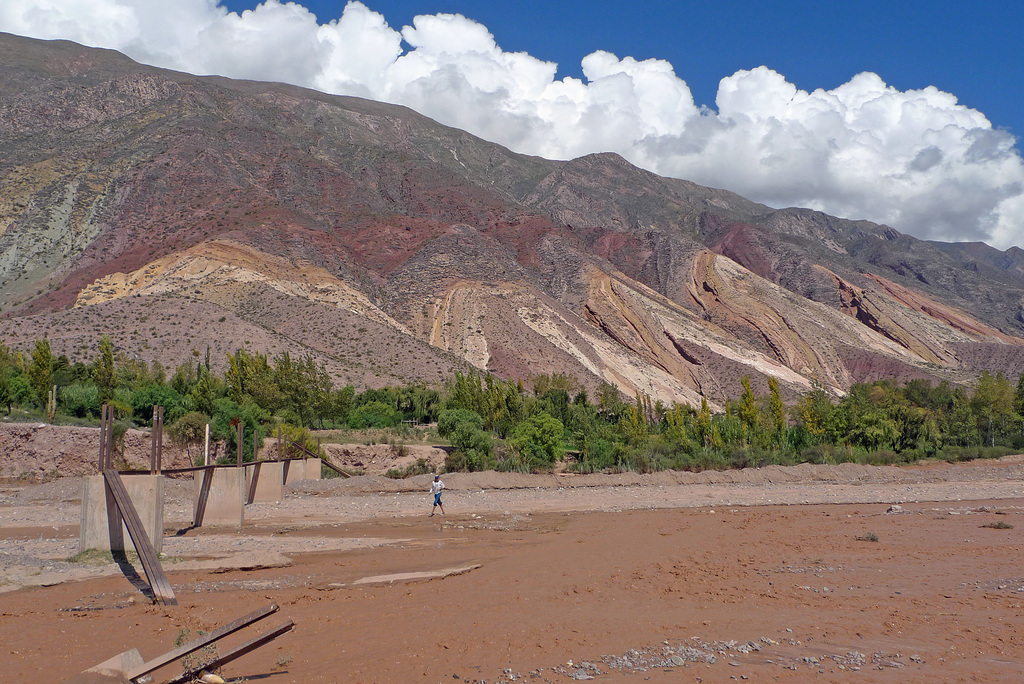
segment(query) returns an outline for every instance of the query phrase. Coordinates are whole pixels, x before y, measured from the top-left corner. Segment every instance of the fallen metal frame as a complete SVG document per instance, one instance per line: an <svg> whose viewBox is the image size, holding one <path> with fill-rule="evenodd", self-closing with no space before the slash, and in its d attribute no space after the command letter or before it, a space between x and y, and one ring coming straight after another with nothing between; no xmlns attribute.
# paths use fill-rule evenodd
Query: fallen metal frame
<svg viewBox="0 0 1024 684"><path fill-rule="evenodd" d="M170 680L168 684L176 684L192 681L201 671L215 669L264 645L293 629L295 624L293 620L288 621L265 633L260 635L249 641L232 649L210 662L184 672L176 678Z"/></svg>
<svg viewBox="0 0 1024 684"><path fill-rule="evenodd" d="M201 649L266 617L275 613L279 610L279 606L272 603L249 614L233 621L177 648L147 662L142 665L127 672L126 676L130 681L144 676L176 660ZM208 663L197 669L213 669L221 664ZM182 673L182 677L193 674L191 670ZM180 677L172 681L181 681ZM222 656L217 660L223 660Z"/></svg>
<svg viewBox="0 0 1024 684"><path fill-rule="evenodd" d="M279 605L271 603L267 605L144 663L137 649L132 649L66 680L66 684L91 683L98 681L127 682L135 683L150 674L182 658L245 628L279 611ZM295 624L291 619L284 623L230 650L208 662L197 663L194 667L188 667L179 675L168 681L174 683L193 681L203 670L214 670L266 644L293 629Z"/></svg>
<svg viewBox="0 0 1024 684"><path fill-rule="evenodd" d="M122 519L127 528L131 539L137 552L156 602L168 605L178 605L172 588L159 560L154 547L146 532L143 524L118 472L111 467L102 471L109 503L113 502L113 507L108 505L107 512L110 529L116 528L119 536Z"/></svg>

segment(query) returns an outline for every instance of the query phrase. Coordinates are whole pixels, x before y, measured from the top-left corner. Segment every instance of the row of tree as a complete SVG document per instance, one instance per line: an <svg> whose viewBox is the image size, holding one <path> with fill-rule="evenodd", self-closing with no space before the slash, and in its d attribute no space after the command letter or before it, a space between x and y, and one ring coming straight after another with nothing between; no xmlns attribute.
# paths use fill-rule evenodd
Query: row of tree
<svg viewBox="0 0 1024 684"><path fill-rule="evenodd" d="M154 404L163 405L172 437L185 445L200 439L208 422L214 439L225 440L227 453L233 453L236 421L246 424L245 458L252 458L254 437L285 425L307 428L392 428L406 424L437 423L437 431L454 446L446 467L451 470L501 468L525 471L548 468L569 451L573 468L583 471L611 469L698 469L801 462L895 462L930 457L961 458L978 455L1007 453L1024 446L1024 373L1014 386L1004 375L983 373L972 391L951 384L914 380L902 385L889 381L855 385L840 399L817 387L794 405L785 407L777 380L770 378L768 395L757 397L744 377L740 397L727 401L723 412L713 414L705 400L699 408L654 401L642 394L627 402L613 385L600 385L593 400L576 378L556 374L533 377L530 392L520 383L477 372L458 373L440 388L420 384L356 391L351 385L335 388L324 366L283 353L273 358L241 348L228 356L224 372L214 372L209 356L177 366L170 378L159 362L148 363L118 355L108 337L101 338L98 356L87 363L53 356L47 339L37 341L28 354L0 345L0 400L10 413L15 406L37 410L48 404L59 418L87 422L98 418L102 404L110 404L123 424L149 424Z"/></svg>

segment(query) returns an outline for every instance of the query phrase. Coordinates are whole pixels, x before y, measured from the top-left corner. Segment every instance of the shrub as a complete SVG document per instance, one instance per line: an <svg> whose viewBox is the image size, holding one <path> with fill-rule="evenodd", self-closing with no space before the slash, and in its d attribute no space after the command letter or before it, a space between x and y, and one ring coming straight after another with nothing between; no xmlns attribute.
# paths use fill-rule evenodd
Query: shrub
<svg viewBox="0 0 1024 684"><path fill-rule="evenodd" d="M91 383L76 383L59 388L59 408L67 415L81 418L98 416L101 410L98 387Z"/></svg>
<svg viewBox="0 0 1024 684"><path fill-rule="evenodd" d="M508 441L508 445L536 464L552 464L561 457L564 428L562 422L545 412L540 412L532 416L521 423L514 429Z"/></svg>
<svg viewBox="0 0 1024 684"><path fill-rule="evenodd" d="M373 400L351 410L348 416L348 427L352 429L379 428L392 427L399 424L402 419L402 414L395 407L378 400Z"/></svg>
<svg viewBox="0 0 1024 684"><path fill-rule="evenodd" d="M259 418L265 415L257 406L248 402L244 405L240 405L232 399L224 397L214 401L215 412L211 421L211 438L226 441L226 450L220 461L226 463L235 463L237 450L237 428L233 423L240 420L243 425L243 444L242 453L243 461L253 461L255 450L255 433L259 425Z"/></svg>
<svg viewBox="0 0 1024 684"><path fill-rule="evenodd" d="M168 427L168 436L177 447L185 450L189 457L191 462L197 463L203 452L195 453L196 447L203 444L205 436L205 427L209 420L207 416L198 412L190 412L180 418Z"/></svg>
<svg viewBox="0 0 1024 684"><path fill-rule="evenodd" d="M871 463L876 464L892 465L904 462L904 459L898 454L890 450L883 449L869 453L869 458Z"/></svg>
<svg viewBox="0 0 1024 684"><path fill-rule="evenodd" d="M277 430L280 429L281 433L284 451L283 456L288 457L296 457L300 456L305 457L306 455L295 449L289 447L289 443L296 443L313 453L317 453L318 446L310 431L306 428L288 424L282 424L275 427L268 437L277 438Z"/></svg>
<svg viewBox="0 0 1024 684"><path fill-rule="evenodd" d="M581 454L580 458L569 466L569 470L573 472L584 473L598 472L614 465L616 461L616 444L604 438L597 438L587 442L587 450Z"/></svg>
<svg viewBox="0 0 1024 684"><path fill-rule="evenodd" d="M1001 446L989 447L976 446L970 447L947 446L942 448L938 453L939 458L951 462L956 462L980 459L999 458L1016 453L1016 451L1010 448Z"/></svg>
<svg viewBox="0 0 1024 684"><path fill-rule="evenodd" d="M453 448L452 452L447 455L444 469L449 472L466 470L471 471L484 470L494 465L491 457L493 448L490 435L482 430L483 420L476 412L465 409L447 409L440 414L438 420L438 434L449 440Z"/></svg>
<svg viewBox="0 0 1024 684"><path fill-rule="evenodd" d="M1014 525L1001 521L996 522L981 525L980 527L984 528L999 529L1001 530L1006 529L1013 529Z"/></svg>
<svg viewBox="0 0 1024 684"><path fill-rule="evenodd" d="M395 468L390 469L385 473L385 477L396 479L405 479L417 475L434 473L434 469L424 458L419 458L415 463L407 465L406 467L401 469Z"/></svg>
<svg viewBox="0 0 1024 684"><path fill-rule="evenodd" d="M134 417L152 423L153 405L159 405L165 407L165 412L174 415L177 411L177 407L181 400L180 394L170 386L162 384L150 384L132 393L131 402Z"/></svg>

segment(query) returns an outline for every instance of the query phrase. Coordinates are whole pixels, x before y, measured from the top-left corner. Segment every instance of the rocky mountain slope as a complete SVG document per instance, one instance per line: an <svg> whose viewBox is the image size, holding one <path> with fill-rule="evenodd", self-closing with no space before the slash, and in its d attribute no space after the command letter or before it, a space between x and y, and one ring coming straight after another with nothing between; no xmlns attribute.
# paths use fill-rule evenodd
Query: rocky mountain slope
<svg viewBox="0 0 1024 684"><path fill-rule="evenodd" d="M55 352L86 359L105 332L125 354L171 365L211 348L215 363L240 345L269 353L311 354L341 382L372 386L408 380L434 382L469 364L514 379L550 372L572 373L589 386L611 381L629 396L640 390L665 401L720 403L738 393L745 374L761 392L773 375L792 397L817 383L840 393L853 382L885 377L971 380L981 369L1017 374L1024 365L1024 250L1000 252L984 245L925 243L882 226L799 209L772 210L731 193L650 174L609 153L563 162L519 155L399 107L281 85L192 76L138 65L119 53L0 34L0 337L17 347L46 334Z"/></svg>

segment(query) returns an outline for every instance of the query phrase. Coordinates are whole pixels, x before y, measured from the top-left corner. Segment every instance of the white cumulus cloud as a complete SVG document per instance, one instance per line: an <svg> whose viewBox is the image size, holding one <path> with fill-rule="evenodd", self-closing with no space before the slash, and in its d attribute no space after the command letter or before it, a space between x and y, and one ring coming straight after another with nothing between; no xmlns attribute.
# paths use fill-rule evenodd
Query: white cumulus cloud
<svg viewBox="0 0 1024 684"><path fill-rule="evenodd" d="M0 0L0 30L33 37L68 39L88 45L116 49L141 62L201 74L276 81L407 105L433 118L524 153L562 159L610 150L651 171L732 190L772 206L806 206L844 217L871 219L925 239L982 240L997 247L1024 246L1024 161L1012 135L994 128L982 113L958 104L956 97L932 87L899 92L873 73L860 73L833 90L802 91L766 66L722 78L714 109L697 106L686 83L665 60L638 60L601 51L582 57L584 79L556 79L557 66L527 54L503 51L485 26L457 14L418 15L411 26L393 29L383 16L360 2L350 1L339 19L322 24L302 5L271 0L240 14L226 11L216 0Z"/></svg>

